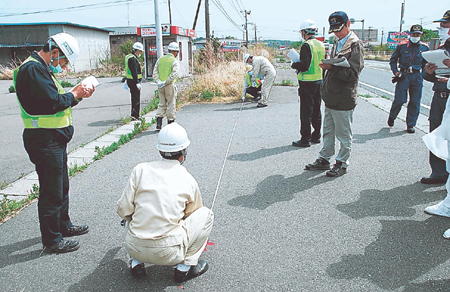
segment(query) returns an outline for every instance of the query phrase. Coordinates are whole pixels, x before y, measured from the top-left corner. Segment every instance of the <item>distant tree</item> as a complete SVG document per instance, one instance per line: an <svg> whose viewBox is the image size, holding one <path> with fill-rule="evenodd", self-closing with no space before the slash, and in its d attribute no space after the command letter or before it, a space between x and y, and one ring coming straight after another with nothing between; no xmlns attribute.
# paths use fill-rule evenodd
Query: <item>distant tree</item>
<svg viewBox="0 0 450 292"><path fill-rule="evenodd" d="M231 36L226 36L225 39L235 39L235 37Z"/></svg>
<svg viewBox="0 0 450 292"><path fill-rule="evenodd" d="M438 38L439 36L440 35L436 32L428 29L423 29L423 34L421 38L422 41L427 42L429 41L433 38Z"/></svg>

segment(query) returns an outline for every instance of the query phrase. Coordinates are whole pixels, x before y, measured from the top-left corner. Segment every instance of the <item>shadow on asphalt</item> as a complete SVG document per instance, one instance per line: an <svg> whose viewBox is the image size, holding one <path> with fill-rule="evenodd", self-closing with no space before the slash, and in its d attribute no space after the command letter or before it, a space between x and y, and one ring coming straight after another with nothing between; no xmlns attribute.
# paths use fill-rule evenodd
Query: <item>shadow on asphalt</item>
<svg viewBox="0 0 450 292"><path fill-rule="evenodd" d="M175 282L173 278L173 267L153 266L146 267L147 276L140 279L133 278L127 264L122 260L116 258L117 253L123 248L119 247L116 247L109 250L98 265L98 267L90 274L77 283L71 285L68 291L126 291L165 291L166 288L172 286L177 287L180 285Z"/></svg>
<svg viewBox="0 0 450 292"><path fill-rule="evenodd" d="M242 108L243 112L245 110L257 110L258 108L256 107L257 103L256 102L254 103L245 103L243 107ZM213 111L219 111L219 112L223 111L227 112L228 111L240 111L241 109L241 103L236 103L232 105L238 105L240 106L231 108L223 109L216 109Z"/></svg>
<svg viewBox="0 0 450 292"><path fill-rule="evenodd" d="M403 292L419 292L440 291L448 291L450 286L450 279L445 279L447 280L431 280L420 284L412 283L410 285L406 286Z"/></svg>
<svg viewBox="0 0 450 292"><path fill-rule="evenodd" d="M304 172L296 176L286 178L281 175L275 175L267 177L256 186L256 190L253 194L236 197L228 201L228 204L232 206L239 206L259 210L264 210L276 203L294 199L295 194L301 193L301 192L326 182L329 182L331 178L325 176L325 171L309 171L305 170Z"/></svg>
<svg viewBox="0 0 450 292"><path fill-rule="evenodd" d="M403 220L380 220L381 228L377 240L366 247L363 255L346 255L341 257L341 261L328 267L327 272L332 278L343 279L365 278L384 289L396 289L405 285L409 285L404 291L448 291L448 286L443 290L439 288L449 284L449 280L441 281L431 281L421 284L408 284L412 281L447 261L450 257L448 252L449 241L442 238L442 234L450 225L450 221L446 218L431 216L426 221ZM415 206L441 200L445 193L441 190L426 192L427 186L418 182L413 184L384 191L374 189L362 190L358 201L351 203L338 205L336 209L352 218L357 220L368 217L388 216L395 217L410 217L416 214Z"/></svg>
<svg viewBox="0 0 450 292"><path fill-rule="evenodd" d="M88 126L98 127L103 126L115 126L122 123L120 119L116 119L114 120L109 120L99 121L91 123L88 124Z"/></svg>
<svg viewBox="0 0 450 292"><path fill-rule="evenodd" d="M378 132L374 133L366 134L357 134L353 135L353 141L351 142L361 144L368 142L367 141L380 139L391 138L398 136L402 136L402 135L406 134L406 131L400 131L392 132L391 134L391 128L387 127L383 127L385 128L381 128Z"/></svg>
<svg viewBox="0 0 450 292"><path fill-rule="evenodd" d="M338 279L351 279L364 278L384 289L395 289L407 285L414 280L438 266L446 262L450 257L448 252L449 246L449 241L442 238L442 234L450 225L449 219L433 216L424 221L402 220L393 221L387 220L380 220L381 228L377 240L366 247L363 255L350 254L341 257L341 261L330 265L327 269L327 273L332 277ZM448 286L443 290L430 289L425 291L448 291Z"/></svg>
<svg viewBox="0 0 450 292"><path fill-rule="evenodd" d="M271 156L276 155L287 152L292 151L304 149L308 149L306 148L301 148L290 145L285 145L287 146L283 146L272 148L266 148L260 149L254 152L249 153L235 154L228 157L229 160L238 161L252 161Z"/></svg>
<svg viewBox="0 0 450 292"><path fill-rule="evenodd" d="M42 251L41 237L37 237L29 239L19 242L17 242L2 246L0 246L0 269L10 265L16 265L16 264L33 260L39 258ZM39 248L37 250L23 251L29 249L33 246L39 244Z"/></svg>

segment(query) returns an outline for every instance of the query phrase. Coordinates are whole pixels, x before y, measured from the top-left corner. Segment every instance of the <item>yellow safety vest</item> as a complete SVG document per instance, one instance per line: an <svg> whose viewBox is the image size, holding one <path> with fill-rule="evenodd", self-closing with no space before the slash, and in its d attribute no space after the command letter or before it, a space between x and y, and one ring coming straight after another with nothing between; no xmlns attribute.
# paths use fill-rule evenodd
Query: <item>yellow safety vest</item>
<svg viewBox="0 0 450 292"><path fill-rule="evenodd" d="M52 115L31 115L26 112L23 108L17 95L17 89L16 94L19 104L21 111L21 116L23 120L25 128L62 128L67 127L73 124L72 115L72 108L70 107L64 110ZM13 75L13 83L16 88L16 80L20 67L24 64L30 61L40 62L31 56L25 60L22 65L15 69ZM52 79L58 89L58 93L62 94L66 93L64 89L59 82L56 77L52 73Z"/></svg>
<svg viewBox="0 0 450 292"><path fill-rule="evenodd" d="M325 48L322 42L321 42L316 39L310 39L306 41L310 46L312 55L311 62L309 69L305 72L300 72L297 76L298 80L303 81L315 81L322 80L322 70L319 66L319 64L325 57Z"/></svg>
<svg viewBox="0 0 450 292"><path fill-rule="evenodd" d="M136 56L134 54L130 54L125 57L126 74L127 79L133 79L133 77L129 68L128 63L129 59L134 57L135 58L138 60ZM138 79L142 79L142 74L138 74Z"/></svg>
<svg viewBox="0 0 450 292"><path fill-rule="evenodd" d="M175 59L175 57L170 53L160 58L159 63L159 69L158 67L159 75L159 79L162 81L166 81L172 72L172 65ZM175 79L174 82L176 81Z"/></svg>

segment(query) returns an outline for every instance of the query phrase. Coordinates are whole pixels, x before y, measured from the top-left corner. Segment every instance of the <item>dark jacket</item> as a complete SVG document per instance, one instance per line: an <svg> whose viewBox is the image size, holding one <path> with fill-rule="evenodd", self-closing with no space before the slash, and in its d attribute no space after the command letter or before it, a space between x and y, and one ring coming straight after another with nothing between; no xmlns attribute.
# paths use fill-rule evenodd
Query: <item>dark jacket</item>
<svg viewBox="0 0 450 292"><path fill-rule="evenodd" d="M357 103L357 91L359 76L364 66L364 54L362 44L356 34L350 31L350 35L340 52L336 54L337 44L337 39L334 43L331 52L331 58L338 58L345 57L349 63L350 68L341 67L333 65L331 69L326 71L321 88L321 95L326 107L335 110L350 110L354 109Z"/></svg>
<svg viewBox="0 0 450 292"><path fill-rule="evenodd" d="M133 83L137 84L141 82L141 78L138 78L138 75L141 74L141 67L137 58L133 57L128 59L128 66L132 75L133 79L127 79L129 80L133 80Z"/></svg>
<svg viewBox="0 0 450 292"><path fill-rule="evenodd" d="M31 56L40 62L29 61L21 66L18 72L16 82L16 93L21 105L26 112L31 115L45 115L54 114L75 105L79 102L75 99L72 93L59 94L58 90L52 78L52 73L47 65L37 52L33 52ZM73 125L68 127L56 129L25 129L25 131L39 131L43 133L56 133L61 142L69 142L73 135Z"/></svg>
<svg viewBox="0 0 450 292"><path fill-rule="evenodd" d="M450 92L450 91L447 87L447 82L443 82L437 81L436 75L435 73L429 74L428 74L424 69L422 74L424 79L428 81L433 82L433 91L442 92ZM443 46L438 47L438 49L445 50L449 53L450 53L450 37L444 44Z"/></svg>
<svg viewBox="0 0 450 292"><path fill-rule="evenodd" d="M396 74L399 70L397 66L402 69L407 69L411 68L417 70L423 69L426 64L426 60L422 57L421 53L429 50L429 46L421 42L413 43L409 40L401 43L397 46L395 50L390 59L389 63L393 74Z"/></svg>

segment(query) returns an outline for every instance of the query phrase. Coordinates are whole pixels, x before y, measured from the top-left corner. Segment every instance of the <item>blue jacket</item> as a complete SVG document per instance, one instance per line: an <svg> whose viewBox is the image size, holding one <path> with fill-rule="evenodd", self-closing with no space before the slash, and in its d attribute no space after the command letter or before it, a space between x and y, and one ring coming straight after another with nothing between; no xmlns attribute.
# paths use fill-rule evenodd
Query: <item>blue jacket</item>
<svg viewBox="0 0 450 292"><path fill-rule="evenodd" d="M415 44L408 40L399 44L390 59L389 64L394 75L399 71L399 68L406 69L411 68L417 70L423 69L427 62L422 57L421 53L429 50L429 46L424 43L420 42Z"/></svg>
<svg viewBox="0 0 450 292"><path fill-rule="evenodd" d="M433 91L444 92L450 92L450 91L447 87L447 83L443 82L437 81L436 75L435 73L429 74L424 70L422 74L424 79L426 80L434 83L433 87ZM450 39L446 39L448 40L442 46L438 47L438 49L445 50L450 53Z"/></svg>

